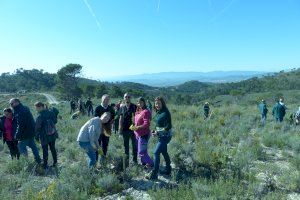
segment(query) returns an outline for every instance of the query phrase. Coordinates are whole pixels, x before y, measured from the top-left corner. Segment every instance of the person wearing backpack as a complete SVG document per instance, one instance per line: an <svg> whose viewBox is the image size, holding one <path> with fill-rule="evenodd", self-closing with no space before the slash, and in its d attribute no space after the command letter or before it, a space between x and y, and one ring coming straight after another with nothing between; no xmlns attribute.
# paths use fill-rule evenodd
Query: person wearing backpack
<svg viewBox="0 0 300 200"><path fill-rule="evenodd" d="M264 98L258 106L261 116L261 119L262 125L265 125L265 121L266 123L268 108L267 110L266 100L265 102Z"/></svg>
<svg viewBox="0 0 300 200"><path fill-rule="evenodd" d="M55 116L54 113L45 108L45 107L44 103L40 102L34 103L35 107L35 108L38 113L38 115L36 119L36 124L35 128L36 138L37 141L40 141L43 151L43 165L44 169L48 169L48 148L49 146L53 159L53 166L54 168L57 164L57 152L55 146L55 142L58 137L58 134L56 129L55 124L57 121Z"/></svg>

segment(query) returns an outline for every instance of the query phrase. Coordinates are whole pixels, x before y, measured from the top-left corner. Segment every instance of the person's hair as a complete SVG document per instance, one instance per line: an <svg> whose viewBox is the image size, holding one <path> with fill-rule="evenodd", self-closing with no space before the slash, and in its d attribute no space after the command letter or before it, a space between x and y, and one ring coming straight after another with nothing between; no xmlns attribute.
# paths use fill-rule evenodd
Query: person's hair
<svg viewBox="0 0 300 200"><path fill-rule="evenodd" d="M2 111L5 112L12 113L12 109L10 108L6 108Z"/></svg>
<svg viewBox="0 0 300 200"><path fill-rule="evenodd" d="M141 101L145 104L144 105L143 107L139 107L138 110L143 110L147 108L145 99L143 97L139 97L138 100L138 102Z"/></svg>
<svg viewBox="0 0 300 200"><path fill-rule="evenodd" d="M101 121L104 117L108 116L110 120L111 116L111 113L110 112L106 112L104 113L100 116Z"/></svg>
<svg viewBox="0 0 300 200"><path fill-rule="evenodd" d="M17 98L13 98L9 100L11 101L9 102L14 102L21 103L19 99Z"/></svg>
<svg viewBox="0 0 300 200"><path fill-rule="evenodd" d="M167 106L166 105L165 100L160 96L159 96L155 98L155 101L160 101L162 104L162 109L164 109L168 110ZM154 110L157 112L158 111L156 107L157 106L154 106Z"/></svg>
<svg viewBox="0 0 300 200"><path fill-rule="evenodd" d="M33 105L36 107L45 107L45 104L41 102L37 102Z"/></svg>
<svg viewBox="0 0 300 200"><path fill-rule="evenodd" d="M105 101L103 100L105 99L110 96L108 94L104 94L101 99L101 102Z"/></svg>

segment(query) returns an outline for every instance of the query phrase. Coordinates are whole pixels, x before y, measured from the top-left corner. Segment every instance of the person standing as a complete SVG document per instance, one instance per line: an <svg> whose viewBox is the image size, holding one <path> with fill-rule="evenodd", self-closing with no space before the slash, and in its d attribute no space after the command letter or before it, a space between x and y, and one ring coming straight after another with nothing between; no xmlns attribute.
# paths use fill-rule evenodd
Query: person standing
<svg viewBox="0 0 300 200"><path fill-rule="evenodd" d="M268 109L267 108L266 102L263 98L261 102L258 106L259 110L261 114L261 121L262 125L265 125L265 121L266 123Z"/></svg>
<svg viewBox="0 0 300 200"><path fill-rule="evenodd" d="M297 111L295 113L295 121L296 125L299 125L300 123L300 106Z"/></svg>
<svg viewBox="0 0 300 200"><path fill-rule="evenodd" d="M37 141L40 141L43 151L43 165L44 169L48 169L48 148L49 146L52 155L53 161L53 166L54 168L57 164L57 152L55 146L55 142L58 137L58 134L55 125L57 121L55 114L51 111L48 110L42 102L38 102L34 104L35 108L38 113L36 120L35 133L36 137L35 135Z"/></svg>
<svg viewBox="0 0 300 200"><path fill-rule="evenodd" d="M203 105L204 115L204 119L210 118L209 117L210 111L209 102L205 102L204 107Z"/></svg>
<svg viewBox="0 0 300 200"><path fill-rule="evenodd" d="M274 106L272 112L272 114L275 118L276 122L282 122L286 113L286 107L283 102L283 99L280 99Z"/></svg>
<svg viewBox="0 0 300 200"><path fill-rule="evenodd" d="M111 117L109 112L106 112L102 114L100 118L98 117L94 117L86 122L81 128L77 137L77 141L81 148L84 149L89 159L88 160L88 166L91 167L95 167L96 163L97 163L96 158L96 153L100 146L98 140L100 135L102 131L102 125L109 122L110 118Z"/></svg>
<svg viewBox="0 0 300 200"><path fill-rule="evenodd" d="M102 160L105 160L106 158L108 147L109 141L111 134L112 125L114 121L115 114L114 110L109 103L110 103L110 99L109 95L106 94L102 96L101 100L102 100L100 105L96 107L95 112L95 117L100 117L103 113L108 112L110 113L110 120L107 122L103 124L103 128L100 135L98 139L98 142L99 144L102 148L103 155L102 156ZM96 152L96 159L98 162L98 152Z"/></svg>
<svg viewBox="0 0 300 200"><path fill-rule="evenodd" d="M70 103L70 114L73 114L76 110L76 102L73 100L71 100Z"/></svg>
<svg viewBox="0 0 300 200"><path fill-rule="evenodd" d="M151 112L147 109L146 103L144 98L140 97L138 100L137 105L137 110L135 114L134 121L135 125L131 127L131 130L135 130L134 131L137 141L138 151L139 157L140 155L142 165L143 165L149 168L153 166L153 162L149 155L147 150L148 146L148 142L150 138L151 133L150 130Z"/></svg>
<svg viewBox="0 0 300 200"><path fill-rule="evenodd" d="M21 103L19 99L15 98L14 98L9 101L9 103L13 110L13 133L16 140L18 140L18 147L20 154L26 156L24 157L28 157L27 146L31 149L34 156L36 162L39 164L41 163L41 159L39 155L39 152L36 146L36 144L34 140L35 132L35 122L31 112L30 112L29 108L25 106Z"/></svg>
<svg viewBox="0 0 300 200"><path fill-rule="evenodd" d="M154 180L158 178L159 167L160 163L160 154L162 154L165 160L166 164L165 170L159 172L162 174L169 175L171 174L171 163L167 148L168 143L171 141L172 135L172 128L171 115L169 111L163 98L158 96L155 100L155 106L156 116L154 117L155 121L155 131L152 132L153 135L158 137L158 142L155 149L154 154L154 168L146 177L147 179Z"/></svg>
<svg viewBox="0 0 300 200"><path fill-rule="evenodd" d="M3 110L4 116L0 117L0 137L3 137L3 142L6 143L9 149L10 153L12 159L15 158L19 159L20 154L18 148L18 141L14 139L13 130L13 116L12 109L10 108L6 108Z"/></svg>
<svg viewBox="0 0 300 200"><path fill-rule="evenodd" d="M92 102L90 97L89 97L86 102L85 105L86 108L88 113L88 116L93 115L93 102Z"/></svg>
<svg viewBox="0 0 300 200"><path fill-rule="evenodd" d="M131 139L132 147L132 154L133 158L132 158L134 163L137 163L137 149L136 140L134 132L131 129L130 131L130 127L133 123L134 117L134 115L136 111L136 105L132 103L131 102L131 97L129 93L125 93L124 96L124 103L120 108L120 112L119 129L119 133L123 136L125 153L126 157L126 161L125 165L129 167L129 142Z"/></svg>

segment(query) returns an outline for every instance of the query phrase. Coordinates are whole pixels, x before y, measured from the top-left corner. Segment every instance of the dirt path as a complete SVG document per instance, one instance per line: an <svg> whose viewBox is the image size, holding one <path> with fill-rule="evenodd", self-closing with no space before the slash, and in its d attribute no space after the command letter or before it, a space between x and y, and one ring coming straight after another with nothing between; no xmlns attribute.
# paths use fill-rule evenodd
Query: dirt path
<svg viewBox="0 0 300 200"><path fill-rule="evenodd" d="M59 104L59 103L55 97L53 95L45 93L39 93L40 95L44 95L47 99L47 100L49 103L50 104Z"/></svg>

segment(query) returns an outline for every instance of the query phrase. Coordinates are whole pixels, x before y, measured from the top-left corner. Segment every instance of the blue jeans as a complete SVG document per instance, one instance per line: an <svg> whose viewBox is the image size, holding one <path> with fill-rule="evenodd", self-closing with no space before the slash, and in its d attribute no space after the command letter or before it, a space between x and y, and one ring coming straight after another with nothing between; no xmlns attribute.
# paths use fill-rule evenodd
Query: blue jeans
<svg viewBox="0 0 300 200"><path fill-rule="evenodd" d="M40 158L38 149L35 143L34 138L30 138L30 139L23 140L18 142L18 146L20 154L26 156L24 157L28 157L27 146L30 147L34 156L34 158L37 163L41 163L41 158Z"/></svg>
<svg viewBox="0 0 300 200"><path fill-rule="evenodd" d="M171 164L169 155L167 151L167 145L170 141L171 140L171 136L167 136L169 137L163 137L159 138L159 140L156 146L154 153L154 171L152 171L156 174L158 173L160 162L160 154L162 154L165 160L166 164L166 170L171 170L171 168L170 164Z"/></svg>
<svg viewBox="0 0 300 200"><path fill-rule="evenodd" d="M95 166L96 162L96 153L94 149L92 147L90 143L91 142L79 142L80 147L83 148L88 156L89 160L88 161L88 166L91 167Z"/></svg>

